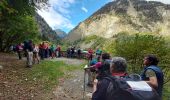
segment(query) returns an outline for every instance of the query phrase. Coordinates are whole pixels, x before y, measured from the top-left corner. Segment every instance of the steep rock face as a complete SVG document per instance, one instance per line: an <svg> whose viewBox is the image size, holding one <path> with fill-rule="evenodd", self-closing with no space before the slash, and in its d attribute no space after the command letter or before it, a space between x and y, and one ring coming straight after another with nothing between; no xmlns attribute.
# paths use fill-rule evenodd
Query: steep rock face
<svg viewBox="0 0 170 100"><path fill-rule="evenodd" d="M39 27L40 35L43 40L47 40L53 42L57 42L61 39L60 38L57 33L53 30L52 29L41 16L37 13L35 14L35 18L37 22Z"/></svg>
<svg viewBox="0 0 170 100"><path fill-rule="evenodd" d="M68 40L73 41L83 38L90 35L95 35L106 38L110 38L114 35L120 32L124 32L125 31L129 33L146 32L153 32L157 34L168 35L170 35L170 5L167 5L160 2L149 1L141 0L117 0L107 4L96 12L91 16L89 18L82 22L72 30L70 31L68 36L67 37Z"/></svg>
<svg viewBox="0 0 170 100"><path fill-rule="evenodd" d="M63 31L61 29L57 29L55 30L56 34L61 38L63 38L68 35Z"/></svg>

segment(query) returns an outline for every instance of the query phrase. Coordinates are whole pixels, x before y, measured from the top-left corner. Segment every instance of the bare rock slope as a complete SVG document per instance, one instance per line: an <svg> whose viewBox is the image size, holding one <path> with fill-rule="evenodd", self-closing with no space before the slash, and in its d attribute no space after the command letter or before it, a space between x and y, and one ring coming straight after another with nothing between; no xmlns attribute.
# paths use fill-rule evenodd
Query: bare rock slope
<svg viewBox="0 0 170 100"><path fill-rule="evenodd" d="M70 31L68 37L67 35L67 40L73 41L81 39L87 36L94 35L95 35L106 38L110 38L114 35L121 32L135 33L140 32L152 32L156 34L169 35L170 33L170 5L164 4L160 2L151 1L139 0L116 0L114 1L109 3L104 6L84 21L82 22L72 30Z"/></svg>

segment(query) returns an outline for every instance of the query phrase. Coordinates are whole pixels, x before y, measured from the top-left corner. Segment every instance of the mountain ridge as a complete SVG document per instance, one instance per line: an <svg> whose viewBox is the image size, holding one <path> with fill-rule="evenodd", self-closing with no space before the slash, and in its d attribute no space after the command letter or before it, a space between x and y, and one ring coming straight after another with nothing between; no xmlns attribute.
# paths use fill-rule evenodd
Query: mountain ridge
<svg viewBox="0 0 170 100"><path fill-rule="evenodd" d="M53 42L61 42L59 41L63 38L67 35L65 32L60 29L53 30L47 23L44 19L45 18L42 18L37 12L35 15L35 18L39 28L40 36L43 40L47 40Z"/></svg>
<svg viewBox="0 0 170 100"><path fill-rule="evenodd" d="M119 33L120 32L125 31L131 33L149 32L158 33L164 35L169 35L170 33L170 29L167 27L170 27L170 5L161 3L161 2L150 1L140 0L116 0L112 2L110 2L101 8L93 14L88 18L75 27L74 29L70 31L67 37L67 40L72 41L73 41L84 38L84 37L92 35L95 35L106 38L110 38L114 35Z"/></svg>

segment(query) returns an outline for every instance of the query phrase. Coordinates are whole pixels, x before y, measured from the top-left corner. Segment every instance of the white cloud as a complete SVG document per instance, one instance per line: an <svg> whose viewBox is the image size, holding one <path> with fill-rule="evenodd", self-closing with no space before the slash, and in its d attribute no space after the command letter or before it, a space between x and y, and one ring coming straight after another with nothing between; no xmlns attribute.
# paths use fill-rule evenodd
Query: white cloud
<svg viewBox="0 0 170 100"><path fill-rule="evenodd" d="M81 7L82 10L87 13L88 11L85 7Z"/></svg>
<svg viewBox="0 0 170 100"><path fill-rule="evenodd" d="M70 18L70 15L71 13L69 9L70 5L75 3L75 0L49 0L50 7L46 10L44 9L38 10L38 12L46 21L52 29L59 29L63 28L68 29L72 29L74 26L71 22L69 18Z"/></svg>
<svg viewBox="0 0 170 100"><path fill-rule="evenodd" d="M145 0L148 1L158 1L166 4L170 4L170 0Z"/></svg>

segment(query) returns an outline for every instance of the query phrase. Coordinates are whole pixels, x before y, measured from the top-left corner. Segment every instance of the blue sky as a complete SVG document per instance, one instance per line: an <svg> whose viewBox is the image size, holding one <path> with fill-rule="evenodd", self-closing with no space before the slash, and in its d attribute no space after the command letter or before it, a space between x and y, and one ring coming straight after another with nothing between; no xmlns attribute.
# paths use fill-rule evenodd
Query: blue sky
<svg viewBox="0 0 170 100"><path fill-rule="evenodd" d="M79 23L87 18L107 3L112 1L114 0L49 0L50 7L48 9L44 9L38 10L38 12L46 21L50 26L53 29L61 29L67 33L76 26L79 24L77 23ZM160 1L166 3L170 3L170 0L146 0L149 1Z"/></svg>

